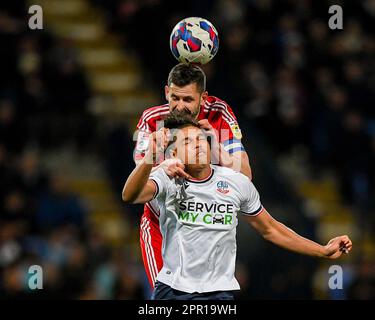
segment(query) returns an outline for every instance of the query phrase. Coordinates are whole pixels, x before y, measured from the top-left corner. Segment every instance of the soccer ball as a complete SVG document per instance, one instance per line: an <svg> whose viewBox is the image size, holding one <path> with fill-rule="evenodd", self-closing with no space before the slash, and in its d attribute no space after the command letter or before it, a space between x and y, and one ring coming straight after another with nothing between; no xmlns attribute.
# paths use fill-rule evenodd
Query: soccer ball
<svg viewBox="0 0 375 320"><path fill-rule="evenodd" d="M170 37L170 46L172 53L177 60L183 63L190 64L188 63L203 64L201 65L208 63L217 53L219 46L218 32L212 24L208 20L197 17L192 17L181 20L174 28Z"/></svg>

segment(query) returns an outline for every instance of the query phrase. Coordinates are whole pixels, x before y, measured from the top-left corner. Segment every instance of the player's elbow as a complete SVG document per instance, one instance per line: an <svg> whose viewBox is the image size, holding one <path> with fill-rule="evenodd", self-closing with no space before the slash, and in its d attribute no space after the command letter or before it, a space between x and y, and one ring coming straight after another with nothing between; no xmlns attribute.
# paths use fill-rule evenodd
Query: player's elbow
<svg viewBox="0 0 375 320"><path fill-rule="evenodd" d="M130 197L123 193L122 194L122 201L126 204L131 204L132 202Z"/></svg>
<svg viewBox="0 0 375 320"><path fill-rule="evenodd" d="M287 238L289 238L288 235L285 231L285 226L283 225L279 222L277 220L271 219L267 225L262 235L264 239L278 245L279 243L283 242Z"/></svg>
<svg viewBox="0 0 375 320"><path fill-rule="evenodd" d="M125 204L142 204L145 202L141 200L140 201L139 196L137 196L129 194L129 192L122 192L122 199Z"/></svg>
<svg viewBox="0 0 375 320"><path fill-rule="evenodd" d="M136 198L129 192L124 188L124 190L122 192L122 201L127 204L135 204L136 202Z"/></svg>
<svg viewBox="0 0 375 320"><path fill-rule="evenodd" d="M275 240L278 236L278 231L275 225L273 220L270 219L259 230L262 237L266 240L272 242L276 241Z"/></svg>
<svg viewBox="0 0 375 320"><path fill-rule="evenodd" d="M274 242L275 238L277 238L277 233L275 229L271 227L272 228L268 228L261 233L263 234L261 234L264 239L271 242Z"/></svg>

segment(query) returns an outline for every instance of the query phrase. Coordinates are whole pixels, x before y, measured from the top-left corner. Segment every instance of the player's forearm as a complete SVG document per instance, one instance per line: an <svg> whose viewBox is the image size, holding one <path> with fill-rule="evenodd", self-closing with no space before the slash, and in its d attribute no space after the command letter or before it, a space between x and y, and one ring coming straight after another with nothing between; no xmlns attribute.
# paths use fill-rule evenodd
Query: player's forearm
<svg viewBox="0 0 375 320"><path fill-rule="evenodd" d="M123 201L130 203L134 203L141 194L143 190L147 183L150 174L153 167L152 161L147 161L145 157L140 161L132 172L129 176L124 186L122 193L122 197Z"/></svg>
<svg viewBox="0 0 375 320"><path fill-rule="evenodd" d="M315 242L305 238L299 235L292 230L281 223L273 219L272 226L262 235L265 239L285 249L301 254L317 257L325 257L325 247Z"/></svg>
<svg viewBox="0 0 375 320"><path fill-rule="evenodd" d="M235 161L239 161L240 170L239 171L243 174L250 178L251 181L252 177L252 173L249 161L249 159L246 153L242 152L241 151L241 155L238 157L234 155L233 156L233 160L235 164L237 162ZM234 166L235 167L237 165L234 165Z"/></svg>
<svg viewBox="0 0 375 320"><path fill-rule="evenodd" d="M252 179L252 174L248 156L245 152L238 152L232 155L227 152L221 144L220 151L220 165L230 168L236 171L238 171Z"/></svg>

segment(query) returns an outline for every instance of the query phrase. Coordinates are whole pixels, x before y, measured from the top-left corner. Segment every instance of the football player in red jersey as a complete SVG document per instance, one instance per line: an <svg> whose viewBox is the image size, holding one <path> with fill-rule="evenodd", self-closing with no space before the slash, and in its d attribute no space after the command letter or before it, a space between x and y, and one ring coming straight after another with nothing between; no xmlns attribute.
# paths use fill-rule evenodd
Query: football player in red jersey
<svg viewBox="0 0 375 320"><path fill-rule="evenodd" d="M197 119L201 127L211 132L216 139L218 148L217 164L239 171L251 178L251 170L248 156L241 142L242 135L235 116L230 106L225 102L214 96L209 96L206 90L206 77L202 69L196 65L177 64L170 72L168 78L168 83L165 87L165 94L168 104L148 108L144 111L137 126L138 132L136 146L134 152L134 159L137 164L143 158L148 147L149 137L151 133L158 130L164 118L171 112L185 113ZM150 284L153 288L157 274L163 266L162 255L162 236L160 232L158 219L159 211L156 202L151 201L145 204L140 227L140 241L143 261ZM187 178L189 177L184 171L184 165L176 159L166 159L159 164L169 176Z"/></svg>

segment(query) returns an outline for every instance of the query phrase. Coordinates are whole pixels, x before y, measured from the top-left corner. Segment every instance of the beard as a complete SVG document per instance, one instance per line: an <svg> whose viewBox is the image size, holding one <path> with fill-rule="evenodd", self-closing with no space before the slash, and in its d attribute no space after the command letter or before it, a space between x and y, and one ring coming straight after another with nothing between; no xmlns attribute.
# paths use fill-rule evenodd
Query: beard
<svg viewBox="0 0 375 320"><path fill-rule="evenodd" d="M200 109L199 104L195 109L194 111L189 110L191 109L185 108L183 110L179 110L175 109L172 111L171 110L171 114L181 116L188 116L194 119L197 117Z"/></svg>

